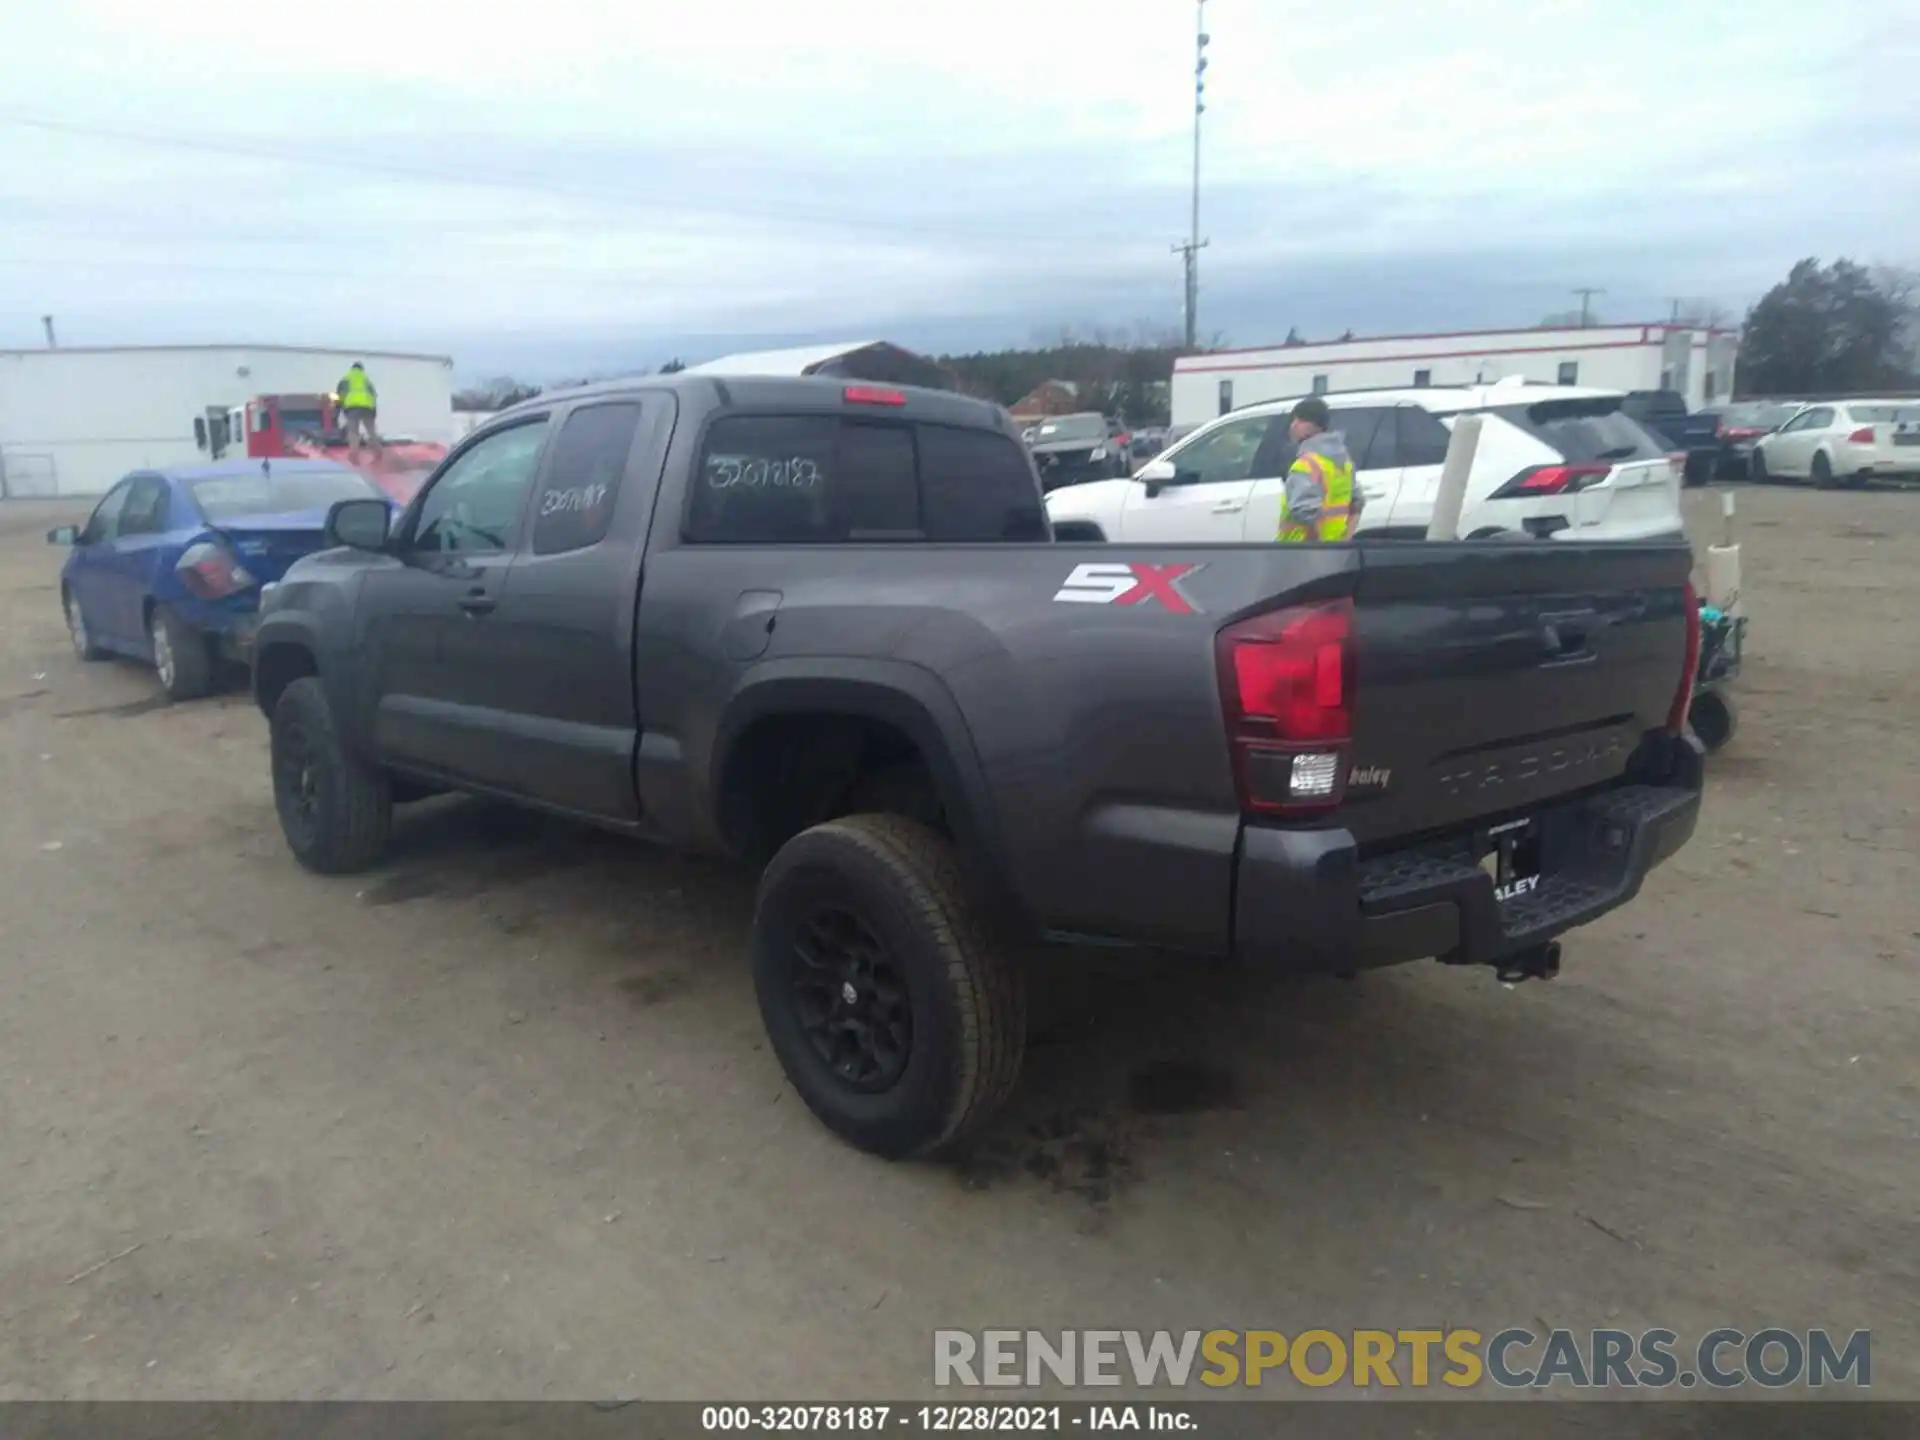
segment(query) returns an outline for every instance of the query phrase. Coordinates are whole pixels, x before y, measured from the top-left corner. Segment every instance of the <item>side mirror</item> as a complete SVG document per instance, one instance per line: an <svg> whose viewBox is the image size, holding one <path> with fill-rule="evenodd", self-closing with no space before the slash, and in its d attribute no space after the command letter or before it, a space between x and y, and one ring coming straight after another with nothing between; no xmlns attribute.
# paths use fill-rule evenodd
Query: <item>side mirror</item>
<svg viewBox="0 0 1920 1440"><path fill-rule="evenodd" d="M385 551L392 521L392 510L385 499L352 499L335 502L329 510L324 529L326 544L376 552Z"/></svg>
<svg viewBox="0 0 1920 1440"><path fill-rule="evenodd" d="M1164 488L1177 480L1177 468L1171 460L1160 459L1151 462L1141 468L1133 478L1144 485L1148 498L1156 497Z"/></svg>
<svg viewBox="0 0 1920 1440"><path fill-rule="evenodd" d="M80 543L81 529L76 526L68 525L50 529L46 535L47 543L56 545L73 546Z"/></svg>

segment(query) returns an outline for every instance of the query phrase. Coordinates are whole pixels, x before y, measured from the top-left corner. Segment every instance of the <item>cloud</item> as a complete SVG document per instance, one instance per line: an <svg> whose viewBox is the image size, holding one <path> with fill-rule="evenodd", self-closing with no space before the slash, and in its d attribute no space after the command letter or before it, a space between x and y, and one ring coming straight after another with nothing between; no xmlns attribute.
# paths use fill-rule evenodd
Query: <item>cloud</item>
<svg viewBox="0 0 1920 1440"><path fill-rule="evenodd" d="M14 16L0 75L0 344L32 344L49 309L73 342L238 338L447 349L465 371L570 372L758 341L874 333L938 349L1021 342L1062 325L1177 324L1191 144L1192 9L1184 5L972 0L962 12L851 0L628 8L549 1L535 26L474 23L474 6L395 1L350 35L310 8L215 0L173 8L94 0ZM1798 6L1695 7L1499 0L1443 8L1210 0L1201 327L1251 344L1283 334L1529 323L1566 305L1572 285L1605 286L1605 313L1662 314L1673 295L1743 306L1804 253L1911 262L1920 213L1920 126L1902 99L1920 64L1920 25L1897 0L1833 0L1811 26Z"/></svg>

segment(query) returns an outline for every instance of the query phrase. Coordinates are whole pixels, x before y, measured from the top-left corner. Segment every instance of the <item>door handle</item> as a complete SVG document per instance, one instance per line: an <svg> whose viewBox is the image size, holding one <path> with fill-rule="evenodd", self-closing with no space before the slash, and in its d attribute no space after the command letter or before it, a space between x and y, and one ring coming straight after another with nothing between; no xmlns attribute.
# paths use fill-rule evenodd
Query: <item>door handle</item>
<svg viewBox="0 0 1920 1440"><path fill-rule="evenodd" d="M458 603L461 610L471 616L481 616L492 612L496 608L497 600L482 591L476 590L463 597Z"/></svg>
<svg viewBox="0 0 1920 1440"><path fill-rule="evenodd" d="M1240 513L1245 507L1245 502L1239 501L1222 501L1213 505L1211 513L1220 514L1231 514Z"/></svg>

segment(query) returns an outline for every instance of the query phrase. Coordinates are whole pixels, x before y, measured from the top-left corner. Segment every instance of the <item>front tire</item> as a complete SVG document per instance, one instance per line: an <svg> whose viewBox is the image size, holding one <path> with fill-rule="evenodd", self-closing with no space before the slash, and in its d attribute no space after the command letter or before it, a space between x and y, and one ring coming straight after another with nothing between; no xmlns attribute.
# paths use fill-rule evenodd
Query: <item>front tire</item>
<svg viewBox="0 0 1920 1440"><path fill-rule="evenodd" d="M105 658L105 652L95 643L87 626L79 601L69 592L63 592L62 603L71 644L77 658L84 662L96 662Z"/></svg>
<svg viewBox="0 0 1920 1440"><path fill-rule="evenodd" d="M317 677L304 677L287 686L275 706L269 735L275 805L288 846L302 866L321 874L344 874L363 870L376 863L386 849L391 824L392 797L387 774L350 754L341 742L323 686Z"/></svg>
<svg viewBox="0 0 1920 1440"><path fill-rule="evenodd" d="M166 607L155 607L149 619L149 631L156 673L168 697L175 702L199 698L210 692L213 682L213 658L207 637L192 628Z"/></svg>
<svg viewBox="0 0 1920 1440"><path fill-rule="evenodd" d="M786 843L766 869L757 896L753 943L755 990L772 1047L803 1101L828 1128L862 1150L890 1159L931 1156L972 1136L1005 1102L1015 1088L1026 1038L1024 979L992 932L987 905L964 874L954 845L942 835L897 815L863 814L818 825Z"/></svg>
<svg viewBox="0 0 1920 1440"><path fill-rule="evenodd" d="M1834 478L1830 460L1824 453L1816 453L1811 464L1811 478L1817 489L1832 489Z"/></svg>
<svg viewBox="0 0 1920 1440"><path fill-rule="evenodd" d="M1757 448L1750 452L1747 462L1747 479L1752 483L1764 483L1768 481L1769 474L1764 453Z"/></svg>

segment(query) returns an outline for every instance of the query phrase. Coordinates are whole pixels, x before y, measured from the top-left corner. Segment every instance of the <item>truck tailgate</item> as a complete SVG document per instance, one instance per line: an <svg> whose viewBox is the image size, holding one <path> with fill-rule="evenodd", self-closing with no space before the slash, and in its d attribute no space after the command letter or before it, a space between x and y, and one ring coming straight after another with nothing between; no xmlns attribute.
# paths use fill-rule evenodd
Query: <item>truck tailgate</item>
<svg viewBox="0 0 1920 1440"><path fill-rule="evenodd" d="M1691 555L1685 544L1454 545L1441 564L1434 545L1366 547L1355 599L1352 777L1340 818L1358 842L1404 841L1618 780L1647 732L1664 726L1682 678Z"/></svg>

